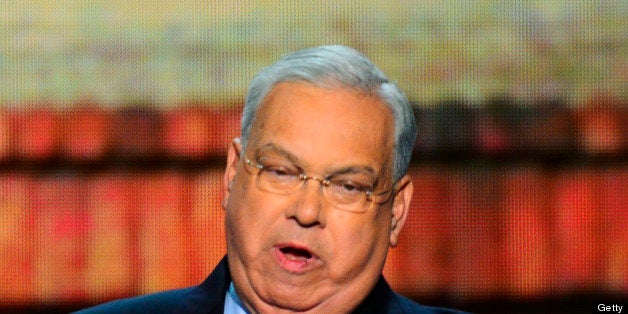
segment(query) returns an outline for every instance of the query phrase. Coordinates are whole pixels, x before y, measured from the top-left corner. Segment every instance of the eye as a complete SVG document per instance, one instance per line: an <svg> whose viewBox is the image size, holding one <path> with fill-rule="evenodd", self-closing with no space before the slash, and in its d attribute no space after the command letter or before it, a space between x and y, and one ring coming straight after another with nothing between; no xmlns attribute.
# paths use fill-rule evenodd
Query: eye
<svg viewBox="0 0 628 314"><path fill-rule="evenodd" d="M353 184L350 183L346 183L342 185L342 188L347 191L350 192L357 191L361 189L357 186Z"/></svg>
<svg viewBox="0 0 628 314"><path fill-rule="evenodd" d="M360 183L356 181L348 180L331 180L330 185L334 191L336 193L348 196L356 195L361 194L369 190L370 190L370 186L367 184Z"/></svg>
<svg viewBox="0 0 628 314"><path fill-rule="evenodd" d="M269 175L280 177L283 176L290 176L295 175L292 173L294 172L289 169L284 167L278 166L265 166L262 170L266 172Z"/></svg>
<svg viewBox="0 0 628 314"><path fill-rule="evenodd" d="M259 161L262 167L260 174L263 179L274 184L283 184L288 183L294 181L298 179L299 173L298 169L288 161L273 159L264 159Z"/></svg>

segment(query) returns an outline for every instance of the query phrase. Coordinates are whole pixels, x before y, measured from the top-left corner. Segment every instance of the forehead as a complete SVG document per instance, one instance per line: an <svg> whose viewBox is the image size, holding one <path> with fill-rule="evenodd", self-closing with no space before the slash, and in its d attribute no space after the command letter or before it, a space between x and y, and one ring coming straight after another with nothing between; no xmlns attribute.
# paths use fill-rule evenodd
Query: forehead
<svg viewBox="0 0 628 314"><path fill-rule="evenodd" d="M272 144L289 151L298 158L313 162L339 163L343 161L373 165L377 163L383 164L389 162L394 143L393 136L394 124L391 111L378 97L367 95L348 89L336 89L323 88L302 82L277 84L266 97L257 112L251 135L250 149Z"/></svg>

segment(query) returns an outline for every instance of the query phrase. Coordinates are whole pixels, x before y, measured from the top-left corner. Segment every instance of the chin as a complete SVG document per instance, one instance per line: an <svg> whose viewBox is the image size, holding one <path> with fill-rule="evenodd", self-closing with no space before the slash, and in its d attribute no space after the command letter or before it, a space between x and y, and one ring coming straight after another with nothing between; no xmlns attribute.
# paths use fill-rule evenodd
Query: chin
<svg viewBox="0 0 628 314"><path fill-rule="evenodd" d="M272 286L274 287L265 288L265 291L273 291L271 292L258 295L259 304L253 304L257 312L267 312L271 310L278 310L278 309L298 312L302 312L310 310L321 304L324 298L303 292L298 289L286 289L286 287L280 287ZM307 298L301 298L305 296Z"/></svg>
<svg viewBox="0 0 628 314"><path fill-rule="evenodd" d="M307 278L310 276L295 276L298 278L279 278L272 276L260 280L261 285L252 285L262 304L279 309L294 311L308 311L322 304L335 293L327 288L316 284L320 279Z"/></svg>

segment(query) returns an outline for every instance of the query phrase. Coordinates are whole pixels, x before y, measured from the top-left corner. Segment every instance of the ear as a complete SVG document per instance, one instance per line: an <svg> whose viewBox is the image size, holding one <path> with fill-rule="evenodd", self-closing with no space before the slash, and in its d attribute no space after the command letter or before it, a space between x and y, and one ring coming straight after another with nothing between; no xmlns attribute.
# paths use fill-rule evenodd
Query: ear
<svg viewBox="0 0 628 314"><path fill-rule="evenodd" d="M391 225L390 242L390 246L393 247L397 246L399 235L405 223L410 206L410 202L413 194L413 185L409 175L405 175L402 179L399 180L397 190L393 200L392 211Z"/></svg>
<svg viewBox="0 0 628 314"><path fill-rule="evenodd" d="M237 166L239 162L240 158L241 146L240 138L235 138L230 144L228 150L226 167L223 179L223 193L222 208L226 209L234 178L237 170Z"/></svg>

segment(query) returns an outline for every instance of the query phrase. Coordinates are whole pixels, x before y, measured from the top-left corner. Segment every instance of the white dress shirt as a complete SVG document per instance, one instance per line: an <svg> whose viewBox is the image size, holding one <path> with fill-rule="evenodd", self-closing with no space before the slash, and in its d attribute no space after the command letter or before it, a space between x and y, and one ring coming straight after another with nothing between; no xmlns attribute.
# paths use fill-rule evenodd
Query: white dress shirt
<svg viewBox="0 0 628 314"><path fill-rule="evenodd" d="M235 290L234 286L232 282L226 295L225 300L224 314L248 314Z"/></svg>

